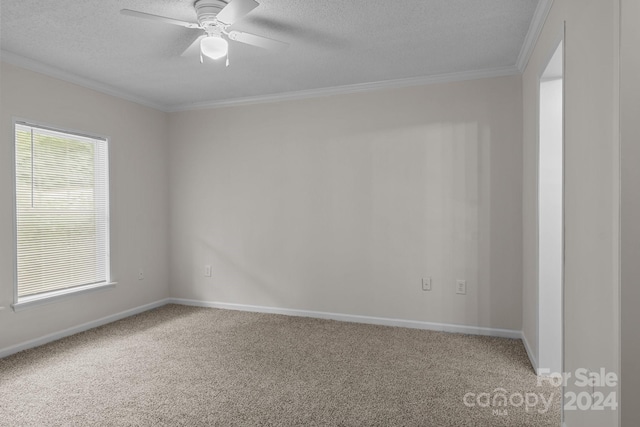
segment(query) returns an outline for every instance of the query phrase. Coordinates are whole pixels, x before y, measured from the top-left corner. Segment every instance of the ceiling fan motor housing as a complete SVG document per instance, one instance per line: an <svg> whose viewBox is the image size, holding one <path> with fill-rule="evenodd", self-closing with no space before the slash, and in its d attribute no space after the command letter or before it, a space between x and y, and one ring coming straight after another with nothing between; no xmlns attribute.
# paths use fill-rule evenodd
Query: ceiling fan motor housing
<svg viewBox="0 0 640 427"><path fill-rule="evenodd" d="M208 27L212 29L218 24L216 17L219 12L226 6L228 2L221 0L197 0L194 5L196 11L198 22L206 31Z"/></svg>

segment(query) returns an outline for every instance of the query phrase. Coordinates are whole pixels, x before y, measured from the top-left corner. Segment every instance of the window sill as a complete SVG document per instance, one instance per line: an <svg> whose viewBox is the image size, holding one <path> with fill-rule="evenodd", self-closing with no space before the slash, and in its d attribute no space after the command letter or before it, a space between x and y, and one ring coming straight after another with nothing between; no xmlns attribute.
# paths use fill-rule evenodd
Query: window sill
<svg viewBox="0 0 640 427"><path fill-rule="evenodd" d="M15 312L34 307L54 302L81 294L105 290L115 287L116 282L112 282L108 283L101 283L89 285L68 289L40 294L21 298L11 306Z"/></svg>

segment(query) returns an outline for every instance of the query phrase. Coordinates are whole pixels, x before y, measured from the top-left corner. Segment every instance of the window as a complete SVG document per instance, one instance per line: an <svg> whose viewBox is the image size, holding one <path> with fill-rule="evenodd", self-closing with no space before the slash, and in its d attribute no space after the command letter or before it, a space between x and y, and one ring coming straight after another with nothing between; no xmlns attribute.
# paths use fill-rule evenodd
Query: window
<svg viewBox="0 0 640 427"><path fill-rule="evenodd" d="M110 281L109 250L108 149L106 139L71 133L22 122L15 122L15 173L16 301L15 308L34 302L108 285Z"/></svg>

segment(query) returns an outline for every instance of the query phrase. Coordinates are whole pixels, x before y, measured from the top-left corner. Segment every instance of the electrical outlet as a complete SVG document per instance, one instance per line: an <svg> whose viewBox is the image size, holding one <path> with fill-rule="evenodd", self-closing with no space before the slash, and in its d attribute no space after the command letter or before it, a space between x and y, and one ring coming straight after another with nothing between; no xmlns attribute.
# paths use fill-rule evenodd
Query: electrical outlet
<svg viewBox="0 0 640 427"><path fill-rule="evenodd" d="M143 269L139 269L138 274L138 280L144 280L144 273Z"/></svg>
<svg viewBox="0 0 640 427"><path fill-rule="evenodd" d="M456 283L456 294L460 294L464 295L467 293L466 280L457 280Z"/></svg>
<svg viewBox="0 0 640 427"><path fill-rule="evenodd" d="M206 277L210 277L212 276L212 272L211 265L205 265L204 270L204 276Z"/></svg>
<svg viewBox="0 0 640 427"><path fill-rule="evenodd" d="M426 278L422 278L422 290L425 291L431 291L431 277L424 277Z"/></svg>

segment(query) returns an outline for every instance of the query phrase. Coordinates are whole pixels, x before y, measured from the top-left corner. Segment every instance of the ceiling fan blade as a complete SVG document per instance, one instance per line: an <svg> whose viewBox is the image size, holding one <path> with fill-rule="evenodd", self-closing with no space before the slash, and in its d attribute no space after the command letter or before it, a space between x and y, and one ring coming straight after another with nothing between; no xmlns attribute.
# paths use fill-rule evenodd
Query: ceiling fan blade
<svg viewBox="0 0 640 427"><path fill-rule="evenodd" d="M244 16L250 12L260 4L253 0L232 0L216 15L216 19L220 22L227 25L231 25Z"/></svg>
<svg viewBox="0 0 640 427"><path fill-rule="evenodd" d="M243 32L236 31L232 31L228 33L229 39L250 45L259 47L271 50L285 50L290 44L283 42L265 37Z"/></svg>
<svg viewBox="0 0 640 427"><path fill-rule="evenodd" d="M167 23L184 27L188 28L197 29L201 27L197 24L166 17L150 14L132 10L127 9L123 9L119 12L124 15L151 20Z"/></svg>
<svg viewBox="0 0 640 427"><path fill-rule="evenodd" d="M186 57L195 56L200 52L200 43L202 39L207 36L204 34L199 36L182 52L180 56L182 57Z"/></svg>

